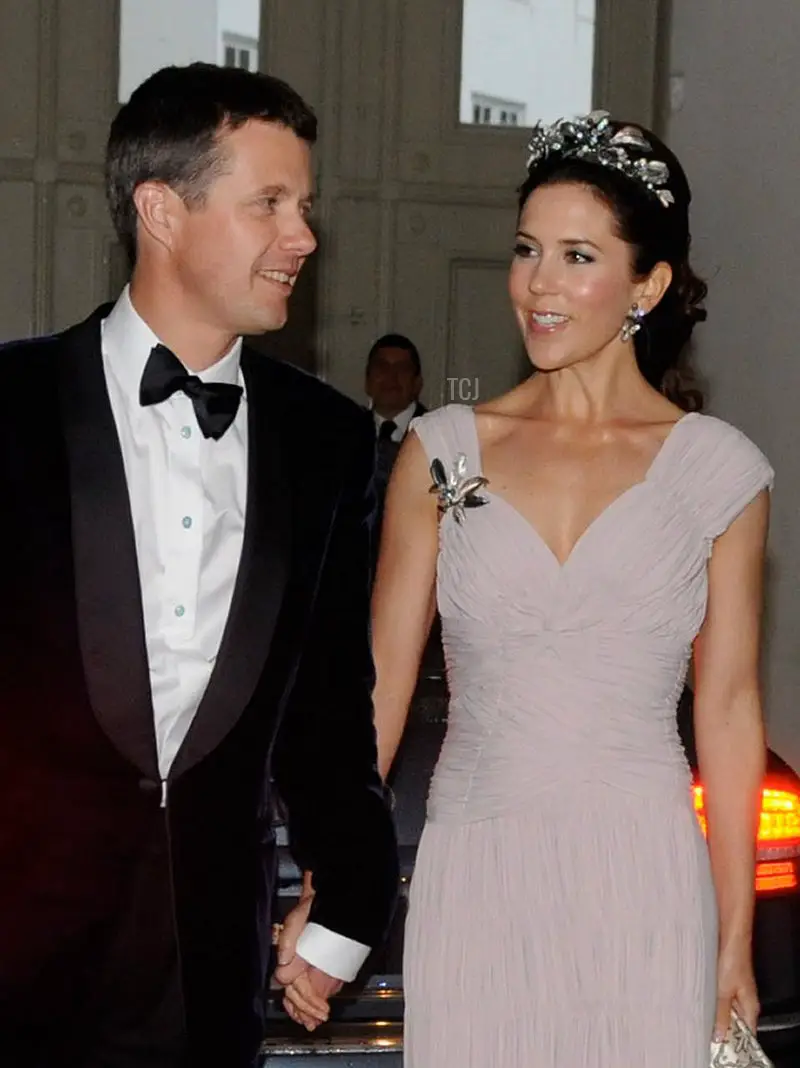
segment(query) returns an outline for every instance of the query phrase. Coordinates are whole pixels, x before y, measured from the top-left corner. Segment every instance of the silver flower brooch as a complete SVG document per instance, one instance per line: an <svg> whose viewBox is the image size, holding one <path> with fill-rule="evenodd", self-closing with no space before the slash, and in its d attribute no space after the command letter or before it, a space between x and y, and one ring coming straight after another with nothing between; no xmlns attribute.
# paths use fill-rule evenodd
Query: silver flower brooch
<svg viewBox="0 0 800 1068"><path fill-rule="evenodd" d="M489 503L486 497L477 492L489 482L484 476L466 477L467 465L466 454L458 453L450 472L446 472L444 465L440 459L434 459L430 467L433 483L428 492L437 495L440 512L445 513L452 510L454 519L460 524L464 522L467 508L475 508Z"/></svg>

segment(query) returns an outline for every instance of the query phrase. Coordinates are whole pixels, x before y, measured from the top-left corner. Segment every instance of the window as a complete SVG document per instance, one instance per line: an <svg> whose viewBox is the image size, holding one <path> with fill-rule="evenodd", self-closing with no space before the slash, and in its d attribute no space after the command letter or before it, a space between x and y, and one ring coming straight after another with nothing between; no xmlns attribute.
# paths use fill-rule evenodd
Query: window
<svg viewBox="0 0 800 1068"><path fill-rule="evenodd" d="M259 39L261 35L261 0L134 0L118 0L120 13L120 50L119 101L125 102L135 87L156 70L167 65L182 65L198 61L257 71L259 66Z"/></svg>
<svg viewBox="0 0 800 1068"><path fill-rule="evenodd" d="M258 41L254 39L241 37L226 33L223 37L223 50L224 66L252 71L258 70Z"/></svg>
<svg viewBox="0 0 800 1068"><path fill-rule="evenodd" d="M460 102L460 122L467 124L520 127L542 120L547 122L591 110L595 36L596 0L461 0L463 20Z"/></svg>
<svg viewBox="0 0 800 1068"><path fill-rule="evenodd" d="M521 103L501 100L473 93L472 120L475 125L521 126L525 124L526 106Z"/></svg>

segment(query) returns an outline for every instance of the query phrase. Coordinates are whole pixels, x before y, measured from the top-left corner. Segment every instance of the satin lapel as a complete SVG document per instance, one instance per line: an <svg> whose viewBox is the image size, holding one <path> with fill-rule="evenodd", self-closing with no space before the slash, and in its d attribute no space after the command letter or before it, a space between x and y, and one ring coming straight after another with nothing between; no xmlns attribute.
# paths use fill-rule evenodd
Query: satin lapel
<svg viewBox="0 0 800 1068"><path fill-rule="evenodd" d="M233 727L251 699L266 662L288 578L290 526L290 510L287 459L281 455L281 395L271 388L266 366L260 367L259 355L244 349L242 356L248 407L248 472L246 514L242 550L229 616L209 684L169 776L178 776L211 752Z"/></svg>
<svg viewBox="0 0 800 1068"><path fill-rule="evenodd" d="M118 751L150 778L158 778L156 744L135 540L123 461L102 364L100 326L105 307L81 325L64 334L64 353L59 367L63 425L69 464L77 615L85 676L89 695L98 722Z"/></svg>

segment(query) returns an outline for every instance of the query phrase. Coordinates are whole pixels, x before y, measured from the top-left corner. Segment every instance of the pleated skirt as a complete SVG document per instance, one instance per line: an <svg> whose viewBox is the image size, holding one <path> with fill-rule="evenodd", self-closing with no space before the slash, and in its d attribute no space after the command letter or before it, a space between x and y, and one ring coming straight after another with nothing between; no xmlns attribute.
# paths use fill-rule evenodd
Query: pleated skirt
<svg viewBox="0 0 800 1068"><path fill-rule="evenodd" d="M567 801L552 794L537 800L530 810L469 823L426 823L411 888L404 964L406 1001L405 1068L708 1068L716 998L717 916L707 848L688 800L668 803L601 787L587 788Z"/></svg>

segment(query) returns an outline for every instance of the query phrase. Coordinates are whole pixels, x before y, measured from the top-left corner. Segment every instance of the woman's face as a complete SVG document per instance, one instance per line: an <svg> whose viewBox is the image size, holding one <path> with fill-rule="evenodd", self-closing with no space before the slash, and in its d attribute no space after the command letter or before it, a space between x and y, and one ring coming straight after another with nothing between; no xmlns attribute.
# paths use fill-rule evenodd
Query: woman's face
<svg viewBox="0 0 800 1068"><path fill-rule="evenodd" d="M540 186L528 198L521 215L509 281L510 296L530 361L541 371L562 369L593 357L618 340L625 317L643 289L632 273L632 248L616 234L616 221L608 206L586 185L567 183Z"/></svg>

